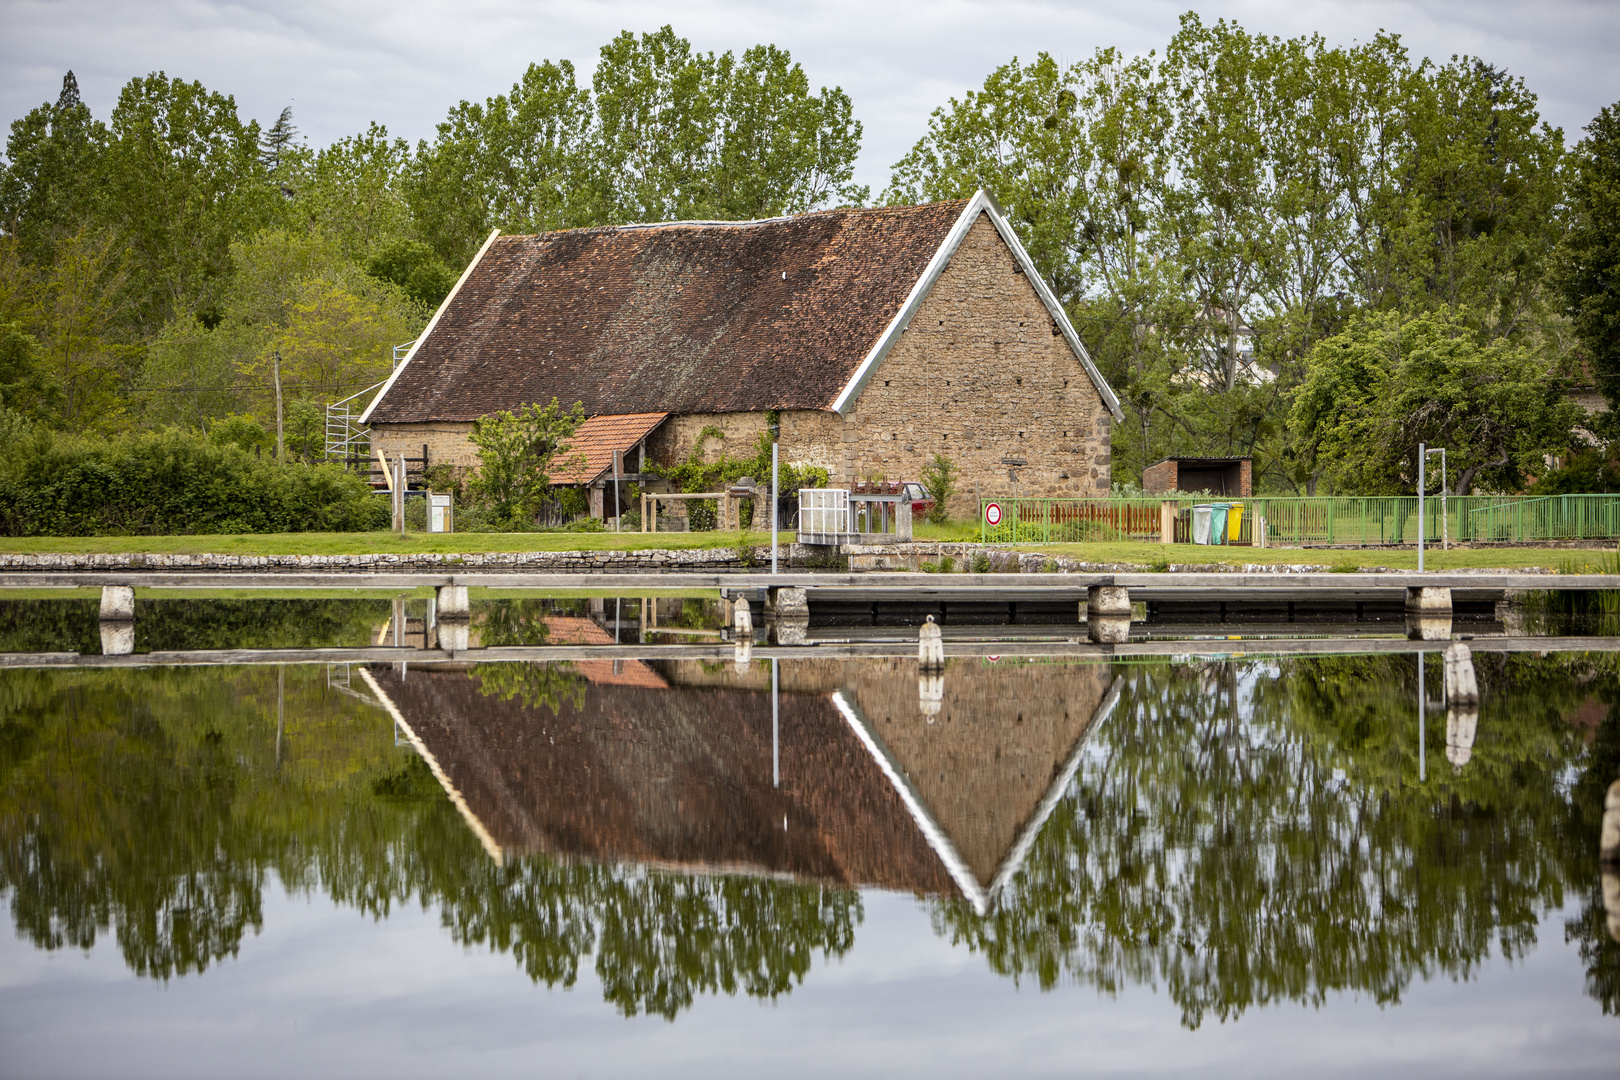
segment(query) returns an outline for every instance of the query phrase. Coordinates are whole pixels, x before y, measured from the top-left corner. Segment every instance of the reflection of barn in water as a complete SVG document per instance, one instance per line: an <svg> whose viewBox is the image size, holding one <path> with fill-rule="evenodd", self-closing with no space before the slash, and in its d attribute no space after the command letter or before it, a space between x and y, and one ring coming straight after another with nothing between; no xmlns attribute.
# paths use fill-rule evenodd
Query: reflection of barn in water
<svg viewBox="0 0 1620 1080"><path fill-rule="evenodd" d="M1113 704L1108 669L1097 665L987 665L948 673L945 706L933 719L919 713L914 662L784 662L777 743L773 748L771 695L693 663L613 671L611 661L595 661L543 705L486 691L477 672L378 669L367 674L485 845L496 858L533 853L595 861L629 861L685 872L756 873L824 883L965 896L983 911L1013 871L1074 773L1085 736ZM755 665L769 686L768 667Z"/></svg>

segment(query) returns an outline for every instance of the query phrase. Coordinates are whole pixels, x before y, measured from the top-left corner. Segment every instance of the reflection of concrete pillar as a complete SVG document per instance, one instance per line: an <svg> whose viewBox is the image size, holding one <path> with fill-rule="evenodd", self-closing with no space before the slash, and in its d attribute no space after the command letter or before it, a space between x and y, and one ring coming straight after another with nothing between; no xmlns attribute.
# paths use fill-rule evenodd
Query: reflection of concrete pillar
<svg viewBox="0 0 1620 1080"><path fill-rule="evenodd" d="M1409 615L1436 616L1443 614L1449 619L1452 612L1451 590L1446 587L1408 587L1406 591L1405 610Z"/></svg>
<svg viewBox="0 0 1620 1080"><path fill-rule="evenodd" d="M1470 761L1477 730L1478 710L1470 706L1454 706L1447 710L1447 733L1446 756L1456 768L1460 769Z"/></svg>
<svg viewBox="0 0 1620 1080"><path fill-rule="evenodd" d="M466 651L470 646L470 624L466 621L441 621L437 627L438 648L453 652Z"/></svg>
<svg viewBox="0 0 1620 1080"><path fill-rule="evenodd" d="M134 621L126 620L124 621L103 621L99 623L102 655L128 655L133 653L134 637Z"/></svg>
<svg viewBox="0 0 1620 1080"><path fill-rule="evenodd" d="M1476 674L1469 647L1461 642L1450 644L1444 653L1444 681L1446 700L1450 706L1478 706L1479 696Z"/></svg>
<svg viewBox="0 0 1620 1080"><path fill-rule="evenodd" d="M1600 880L1602 893L1607 916L1607 927L1612 939L1620 943L1620 874L1616 868L1606 867L1601 874Z"/></svg>
<svg viewBox="0 0 1620 1080"><path fill-rule="evenodd" d="M1620 865L1620 780L1616 780L1607 791L1600 835L1600 859L1607 864Z"/></svg>
<svg viewBox="0 0 1620 1080"><path fill-rule="evenodd" d="M470 617L470 605L467 586L447 585L437 589L437 619L442 622L447 621L468 621Z"/></svg>
<svg viewBox="0 0 1620 1080"><path fill-rule="evenodd" d="M927 717L937 716L942 709L943 693L943 675L939 673L919 675L919 707L922 714Z"/></svg>
<svg viewBox="0 0 1620 1080"><path fill-rule="evenodd" d="M941 629L934 621L933 616L929 615L919 630L919 651L918 655L919 669L925 672L942 671L944 666L944 656Z"/></svg>
<svg viewBox="0 0 1620 1080"><path fill-rule="evenodd" d="M1438 641L1450 639L1452 630L1452 624L1449 612L1438 616L1424 616L1408 611L1406 618L1407 639L1417 641Z"/></svg>
<svg viewBox="0 0 1620 1080"><path fill-rule="evenodd" d="M746 674L751 663L752 637L751 632L745 637L738 637L735 645L734 664L737 674L741 675Z"/></svg>
<svg viewBox="0 0 1620 1080"><path fill-rule="evenodd" d="M132 621L135 617L133 588L129 586L108 585L102 588L99 616L101 621Z"/></svg>
<svg viewBox="0 0 1620 1080"><path fill-rule="evenodd" d="M1129 615L1113 615L1091 614L1087 623L1089 639L1095 643L1112 644L1123 643L1129 640L1131 620Z"/></svg>
<svg viewBox="0 0 1620 1080"><path fill-rule="evenodd" d="M807 641L809 620L807 594L804 588L774 588L767 591L766 605L768 614L773 615L772 636L778 645L802 645Z"/></svg>

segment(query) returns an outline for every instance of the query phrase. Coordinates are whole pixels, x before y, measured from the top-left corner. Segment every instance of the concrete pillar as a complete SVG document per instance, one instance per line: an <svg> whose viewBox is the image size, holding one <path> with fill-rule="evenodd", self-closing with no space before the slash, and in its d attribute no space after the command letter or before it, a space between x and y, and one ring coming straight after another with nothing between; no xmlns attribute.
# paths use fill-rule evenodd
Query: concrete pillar
<svg viewBox="0 0 1620 1080"><path fill-rule="evenodd" d="M1452 611L1451 589L1444 587L1408 587L1406 591L1405 611L1410 615L1436 616L1443 615L1449 619Z"/></svg>
<svg viewBox="0 0 1620 1080"><path fill-rule="evenodd" d="M933 617L929 614L919 631L919 669L925 672L942 671L944 667L944 656L941 629L934 621Z"/></svg>
<svg viewBox="0 0 1620 1080"><path fill-rule="evenodd" d="M778 620L789 619L809 619L807 589L791 587L768 588L766 603L766 611Z"/></svg>
<svg viewBox="0 0 1620 1080"><path fill-rule="evenodd" d="M1093 618L1097 616L1122 615L1128 619L1131 614L1131 604L1128 588L1117 586L1090 586L1088 590L1087 607L1087 615Z"/></svg>
<svg viewBox="0 0 1620 1080"><path fill-rule="evenodd" d="M894 542L911 542L913 538L913 518L911 502L903 500L896 504Z"/></svg>
<svg viewBox="0 0 1620 1080"><path fill-rule="evenodd" d="M437 619L441 622L465 622L470 620L470 605L467 586L447 585L437 588Z"/></svg>
<svg viewBox="0 0 1620 1080"><path fill-rule="evenodd" d="M1177 502L1170 500L1161 501L1161 542L1165 544L1173 544L1175 540L1175 527L1178 515L1179 506Z"/></svg>
<svg viewBox="0 0 1620 1080"><path fill-rule="evenodd" d="M134 604L134 590L131 586L109 585L102 588L101 595L99 619L103 621L133 621L135 615Z"/></svg>

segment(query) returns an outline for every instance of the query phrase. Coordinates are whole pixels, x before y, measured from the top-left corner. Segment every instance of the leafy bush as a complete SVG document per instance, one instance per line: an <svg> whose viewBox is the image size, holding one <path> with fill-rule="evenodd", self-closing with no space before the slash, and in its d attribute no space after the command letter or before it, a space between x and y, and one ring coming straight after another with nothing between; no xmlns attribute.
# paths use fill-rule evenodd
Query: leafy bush
<svg viewBox="0 0 1620 1080"><path fill-rule="evenodd" d="M942 524L948 519L948 501L955 491L958 471L952 460L940 453L935 453L921 471L921 479L935 503L927 513L927 520L934 524Z"/></svg>
<svg viewBox="0 0 1620 1080"><path fill-rule="evenodd" d="M325 531L340 532L387 528L390 515L386 498L373 493L365 480L334 465L284 465L252 456L236 444L172 430L104 439L58 434L37 426L0 422L0 534L11 536L155 535Z"/></svg>

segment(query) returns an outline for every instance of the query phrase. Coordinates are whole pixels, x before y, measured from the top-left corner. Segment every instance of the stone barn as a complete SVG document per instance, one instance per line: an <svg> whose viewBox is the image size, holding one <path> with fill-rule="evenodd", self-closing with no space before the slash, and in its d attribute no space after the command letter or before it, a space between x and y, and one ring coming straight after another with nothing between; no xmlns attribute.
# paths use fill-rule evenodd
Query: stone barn
<svg viewBox="0 0 1620 1080"><path fill-rule="evenodd" d="M749 457L773 415L778 421L782 461L825 467L836 487L867 478L916 479L931 456L940 452L957 464L962 493L1082 497L1106 494L1110 487L1110 430L1120 405L992 197L981 191L970 199L917 206L838 210L753 222L678 222L576 230L529 236L492 234L364 415L376 450L415 457L427 443L431 460L465 466L478 464L468 433L478 417L535 402L582 402L589 419L580 441L586 467L566 479L590 486L598 515L615 451L623 452L628 473L687 458L706 427L723 432L703 445L705 457Z"/></svg>

